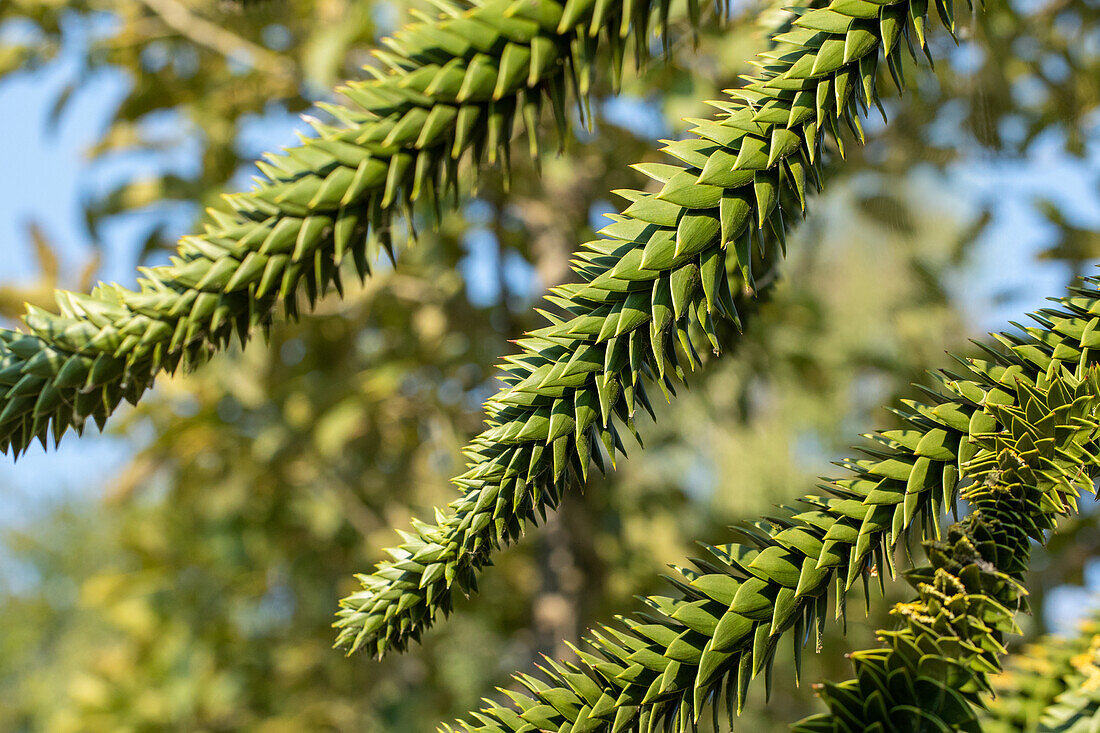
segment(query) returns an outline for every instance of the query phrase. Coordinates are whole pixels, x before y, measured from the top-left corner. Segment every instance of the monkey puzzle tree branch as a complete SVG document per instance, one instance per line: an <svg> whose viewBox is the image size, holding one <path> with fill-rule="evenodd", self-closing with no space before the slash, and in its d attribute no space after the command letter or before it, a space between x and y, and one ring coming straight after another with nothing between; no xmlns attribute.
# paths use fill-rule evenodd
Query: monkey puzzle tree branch
<svg viewBox="0 0 1100 733"><path fill-rule="evenodd" d="M963 466L964 478L974 481L960 493L972 509L968 517L950 527L945 540L925 542L928 564L905 573L918 592L917 601L897 605L891 613L901 621L901 629L878 632L886 647L850 654L857 677L842 683L825 683L819 691L830 712L808 718L793 726L796 733L860 733L866 731L983 731L979 713L985 698L992 690L989 675L1000 671L1006 635L1017 633L1016 612L1027 609L1024 576L1028 568L1032 542L1044 542L1059 516L1074 507L1080 492L1091 492L1098 467L1095 454L1097 431L1096 412L1100 399L1095 368L1090 368L1088 376L1078 383L1055 376L1053 381L1041 380L1031 394L1016 403L1027 407L1004 408L998 432L976 436L980 452Z"/></svg>
<svg viewBox="0 0 1100 733"><path fill-rule="evenodd" d="M280 305L287 317L296 317L302 293L310 303L333 286L340 288L341 261L351 259L359 276L365 277L383 249L392 255L397 214L410 218L414 203L429 202L438 210L447 190L458 193L460 164L507 163L515 127L525 128L532 154L538 155L540 109L551 106L560 136L568 133L566 100L585 97L594 74L609 66L617 79L630 37L638 63L648 60L651 26L668 39L668 4L647 0L590 3L585 0L492 0L468 9L448 0L439 0L442 18L408 25L385 42L389 50L376 52L386 71L375 71L375 80L347 83L344 106L320 105L338 124L312 123L319 135L257 164L263 176L251 191L225 197L230 211L210 211L204 233L183 238L170 265L142 270L137 291L105 284L86 294L57 292L57 314L29 306L23 331L0 330L0 450L20 454L35 440L59 439L71 426L81 431L90 417L101 426L122 400L137 401L159 373L202 363L236 335L242 340L273 323ZM697 22L700 8L691 0L689 16Z"/></svg>
<svg viewBox="0 0 1100 733"><path fill-rule="evenodd" d="M904 535L916 528L926 537L936 536L940 514L955 506L967 465L978 471L997 436L1021 436L1033 426L1043 437L1030 439L1045 459L1092 465L1098 449L1093 415L1097 389L1094 366L1100 359L1100 282L1090 278L1051 308L1033 315L1037 325L997 337L1005 349L986 349L985 359L959 359L960 370L944 373L936 387L925 389L925 402L908 401L897 411L906 428L876 433L861 457L845 462L851 473L756 522L738 527L734 544L705 546L709 554L672 579L680 597L651 597L646 612L593 631L572 662L550 662L540 676L517 675L524 692L507 692L510 704L493 703L457 725L464 730L495 732L529 730L621 731L690 723L710 704L716 716L723 705L731 721L742 707L751 679L769 671L784 634L792 640L796 672L811 628L820 641L831 601L838 616L844 616L846 592L857 582L894 573L893 553ZM1043 511L1061 511L1074 507L1072 492L1047 493ZM1068 472L1064 480L1075 487L1079 477Z"/></svg>
<svg viewBox="0 0 1100 733"><path fill-rule="evenodd" d="M667 145L671 162L635 166L659 184L657 192L620 191L631 204L576 255L574 268L583 282L553 289L546 325L518 342L523 351L504 360L504 388L487 405L487 429L467 447L468 470L454 481L465 493L437 515L435 524L420 523L372 574L360 576L363 589L340 602L338 643L352 651L363 647L376 654L403 648L452 607L454 593L474 590L477 574L498 547L515 539L529 522L556 506L564 492L584 482L591 461L603 468L605 458L623 450L622 433L637 434L633 418L639 407L652 413L647 389L655 385L668 394L698 360L696 342L717 352L725 346L716 323L724 320L737 324L763 262L771 262L784 247L785 226L803 215L808 190L817 185L826 130L843 153L842 127L861 139L860 115L879 103L875 80L884 64L900 88L903 82L902 48L925 48L928 4L921 0L886 3L869 0L834 0L826 9L799 10L792 30L775 36L776 47L755 58L761 72L724 100L710 103L722 112L714 120L694 120L693 136ZM953 28L951 1L943 0L936 7L949 28Z"/></svg>

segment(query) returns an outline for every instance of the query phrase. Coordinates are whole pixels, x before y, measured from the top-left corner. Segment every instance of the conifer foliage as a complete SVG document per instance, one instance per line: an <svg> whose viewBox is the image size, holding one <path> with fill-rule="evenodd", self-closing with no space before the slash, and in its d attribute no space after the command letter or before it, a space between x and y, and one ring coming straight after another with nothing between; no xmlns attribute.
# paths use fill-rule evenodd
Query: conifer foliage
<svg viewBox="0 0 1100 733"><path fill-rule="evenodd" d="M851 654L857 678L837 685L825 683L821 695L831 711L796 724L795 731L982 730L976 705L980 694L991 692L989 673L998 671L1006 634L1018 632L1014 616L1027 607L1023 582L1033 541L1043 542L1057 517L1074 507L1081 492L1092 492L1097 432L1097 372L1091 368L1083 380L1039 377L1034 388L1019 380L1014 405L986 404L1001 429L973 436L980 451L966 463L964 473L972 482L960 495L971 505L971 514L948 529L946 540L925 543L929 564L906 572L907 579L918 589L918 600L893 609L903 624L900 630L879 632L887 647Z"/></svg>
<svg viewBox="0 0 1100 733"><path fill-rule="evenodd" d="M311 120L317 136L257 163L263 176L251 191L224 197L229 211L210 209L204 233L183 238L171 265L143 270L137 291L104 284L88 294L57 292L57 314L31 307L25 318L28 333L0 329L0 449L20 454L35 440L59 439L71 427L82 429L89 417L101 426L123 399L136 403L158 373L201 364L236 335L242 340L273 323L280 305L285 316L297 317L303 295L310 306L331 288L341 289L341 261L350 258L359 277L366 277L383 251L393 258L398 215L422 200L439 210L449 190L458 196L460 164L507 163L515 126L524 129L532 155L539 155L539 135L534 132L542 107L550 106L560 134L566 134L568 99L582 101L596 72L595 59L601 44L611 45L612 75L619 78L628 40L633 38L636 63L648 62L651 29L670 39L668 7L642 1L628 5L576 3L565 9L555 3L494 1L468 9L442 1L442 17L411 24L386 41L386 49L375 52L383 67L371 80L350 82L340 89L345 105L319 105L336 124ZM692 17L697 23L700 8L692 3Z"/></svg>
<svg viewBox="0 0 1100 733"><path fill-rule="evenodd" d="M902 571L917 598L894 609L897 627L879 632L883 647L852 654L855 678L818 688L827 711L796 724L797 731L979 730L1019 716L1012 699L1028 699L1035 730L1086 730L1097 716L1095 640L1078 656L1059 655L1058 684L1034 685L1023 674L1000 703L985 712L1017 613L1027 608L1024 578L1032 542L1042 542L1093 485L1100 442L1100 280L1088 279L977 358L965 358L897 412L906 427L874 434L842 476L763 519L734 528L730 544L711 546L673 579L674 595L648 597L646 611L592 631L571 660L550 661L536 674L517 674L518 687L446 729L488 732L686 730L708 712L734 726L753 677L769 678L777 653L800 655L831 615L844 616L849 590L897 575L895 549L911 536L921 539L928 563ZM933 15L953 35L955 9L951 0L833 0L795 9L756 60L757 73L712 105L718 112L663 148L666 162L634 166L655 182L646 190L618 191L628 204L573 260L578 282L552 289L541 327L525 335L502 365L503 388L486 404L486 428L466 447L467 470L453 480L462 496L413 529L340 605L337 644L349 651L400 652L452 609L456 593L469 593L492 556L618 456L657 391L670 398L699 362L699 349L728 350L783 257L787 232L824 181L822 167L864 137L860 120L880 105L878 84L890 78L902 90L909 63L927 55ZM17 454L93 419L101 426L124 398L136 403L159 374L199 365L237 336L242 342L341 285L341 271L365 277L382 254L394 258L424 212L436 211L485 165L507 166L518 130L538 158L540 118L549 115L564 138L573 101L582 119L596 73L617 81L629 56L639 66L683 28L724 20L726 12L687 1L683 18L673 18L667 0L489 0L467 4L437 0L438 17L424 15L386 41L373 79L346 84L342 106L321 105L330 122L311 121L317 135L258 164L263 175L250 192L226 196L228 211L211 211L203 233L183 238L171 265L145 270L137 291L106 284L87 294L58 292L58 312L28 311L25 331L0 331L0 448ZM957 521L940 531L948 510Z"/></svg>
<svg viewBox="0 0 1100 733"><path fill-rule="evenodd" d="M972 675L971 692L981 692L979 672L993 672L1003 633L1009 632L1023 592L1019 579L1029 541L1051 527L1051 516L1073 510L1078 493L1091 490L1097 452L1095 422L1096 378L1088 365L1100 309L1100 283L1090 281L1054 309L1034 314L1039 326L999 336L1004 350L988 350L986 359L959 358L960 370L944 374L923 402L906 402L898 412L907 428L875 434L861 456L846 463L853 473L755 523L736 528L736 543L712 547L674 580L679 597L649 597L646 613L594 631L574 662L548 665L542 677L517 676L527 693L509 693L512 705L494 704L460 725L471 730L517 731L532 723L536 730L647 730L649 725L691 726L709 705L716 716L721 704L732 719L742 707L751 679L769 671L784 635L791 639L797 665L809 636L822 630L832 608L838 616L845 614L847 593L855 584L894 574L894 549L914 527L931 540L943 511L956 508L961 492L978 510L948 532L947 544L931 543L929 567L911 572L921 595L916 604L898 609L909 630L884 635L895 651L855 656L860 683L825 688L824 697L838 710L830 721L806 721L807 730L862 730L850 722L895 704L912 707L903 693L888 699L861 682L928 677L937 689L955 688ZM975 715L958 700L959 708L930 713L949 722ZM950 664L915 667L937 643L944 648L930 656L955 660ZM923 652L913 659L913 644Z"/></svg>
<svg viewBox="0 0 1100 733"><path fill-rule="evenodd" d="M488 428L466 449L470 469L454 481L465 492L431 525L416 523L413 534L371 575L361 577L363 590L342 601L340 642L353 650L364 647L380 655L418 637L437 615L450 609L454 591L469 591L494 548L518 536L525 524L556 505L564 491L583 483L591 460L601 463L601 444L610 457L623 450L622 433L637 435L634 418L640 408L652 412L646 383L670 393L697 359L692 332L705 334L703 345L718 352L725 346L716 321L740 322L738 301L755 288L754 268L783 248L785 225L805 212L807 193L820 179L821 149L827 130L842 148L844 127L861 139L860 114L877 104L876 82L880 62L902 83L902 47L926 47L927 6L905 2L887 5L847 0L798 16L791 31L775 36L776 48L760 55L761 75L713 105L722 112L713 120L697 120L692 136L666 146L671 162L635 166L660 184L656 192L619 191L631 204L579 252L575 269L582 282L556 288L548 299L557 310L546 314L549 324L518 342L524 352L506 358L503 390L487 404Z"/></svg>

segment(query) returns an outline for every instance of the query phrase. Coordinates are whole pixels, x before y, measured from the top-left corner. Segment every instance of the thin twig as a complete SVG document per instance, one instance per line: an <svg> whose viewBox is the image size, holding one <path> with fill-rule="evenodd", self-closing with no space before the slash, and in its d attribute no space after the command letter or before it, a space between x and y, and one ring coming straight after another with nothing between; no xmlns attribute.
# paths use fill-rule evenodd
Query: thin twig
<svg viewBox="0 0 1100 733"><path fill-rule="evenodd" d="M177 0L141 0L141 2L161 18L166 25L194 42L228 58L250 63L257 68L293 80L296 76L294 65L288 60L217 25L194 14Z"/></svg>

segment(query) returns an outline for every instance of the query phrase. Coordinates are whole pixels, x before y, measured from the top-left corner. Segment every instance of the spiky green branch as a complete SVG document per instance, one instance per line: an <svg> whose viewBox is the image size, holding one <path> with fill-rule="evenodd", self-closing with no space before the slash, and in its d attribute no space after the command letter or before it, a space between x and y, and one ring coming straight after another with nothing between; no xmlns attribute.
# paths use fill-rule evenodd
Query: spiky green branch
<svg viewBox="0 0 1100 733"><path fill-rule="evenodd" d="M856 677L843 683L825 683L819 693L830 712L810 717L793 726L796 733L843 733L929 731L983 731L979 711L991 690L990 675L1000 670L1006 636L1020 632L1014 617L1028 606L1023 581L1029 562L1032 542L1044 542L1058 517L1074 507L1081 492L1093 492L1092 478L1100 468L1095 451L1098 432L1097 407L1100 403L1100 382L1094 367L1083 380L1041 379L1034 389L1022 391L1015 406L995 407L1000 431L977 437L980 452L963 466L965 479L973 481L960 494L971 507L971 514L948 530L946 540L925 542L928 564L905 573L918 592L918 600L896 606L892 614L901 621L901 629L878 632L886 647L850 654Z"/></svg>
<svg viewBox="0 0 1100 733"><path fill-rule="evenodd" d="M508 692L512 704L493 703L458 726L465 730L493 732L520 731L529 723L537 730L621 731L694 720L708 703L724 700L731 717L741 708L751 679L769 669L784 634L791 635L797 671L810 628L822 634L831 599L838 615L844 615L846 593L857 581L893 574L893 552L907 532L919 524L922 536L933 536L942 512L955 506L960 486L960 470L979 454L983 436L1011 429L1018 413L1034 424L1055 423L1056 432L1077 427L1072 421L1063 426L1053 412L1044 416L1047 383L1082 383L1089 367L1100 359L1100 280L1088 279L1052 308L1033 315L1037 324L997 337L1004 349L986 349L986 359L959 359L960 370L944 373L935 387L926 389L926 402L907 401L897 412L907 427L875 434L861 457L845 463L852 473L791 505L781 506L763 521L740 526L736 543L707 548L711 556L697 560L674 581L681 597L650 597L646 614L624 619L623 627L603 627L592 634L573 662L548 666L541 680L524 674L516 677L527 693Z"/></svg>
<svg viewBox="0 0 1100 733"><path fill-rule="evenodd" d="M296 317L302 293L311 304L331 287L340 288L340 264L347 255L364 278L383 249L392 256L397 215L424 199L439 207L447 189L459 190L459 163L503 160L506 171L514 126L525 128L532 154L538 156L537 124L544 104L552 107L560 135L566 135L568 98L584 99L600 62L618 79L630 38L638 64L648 60L651 25L669 39L669 3L652 0L593 2L586 0L492 0L472 6L440 0L441 18L409 25L384 42L388 50L375 52L387 70L372 81L350 82L342 90L346 106L321 105L339 124L312 123L319 135L257 164L263 176L252 191L225 197L229 212L210 210L204 233L183 238L171 265L143 270L137 291L106 284L87 294L57 292L57 314L30 307L25 318L27 332L0 330L0 451L20 454L35 440L59 439L71 427L81 431L90 417L101 426L123 399L136 403L159 373L200 364L237 335L241 340L272 325L280 305L287 316ZM697 0L687 0L689 19L697 24L700 12Z"/></svg>
<svg viewBox="0 0 1100 733"><path fill-rule="evenodd" d="M591 460L602 468L601 446L611 457L623 450L622 432L638 435L632 418L640 407L651 412L647 384L672 393L674 378L683 380L682 361L697 362L693 333L702 333L715 352L724 346L716 321L737 322L762 260L771 261L783 245L785 225L804 213L807 190L816 184L826 130L843 151L841 128L849 128L861 140L860 115L879 103L875 84L883 62L900 87L902 80L902 48L924 48L929 5L921 0L885 4L871 0L835 0L826 8L800 12L792 30L774 37L778 46L756 57L762 72L723 101L710 102L722 112L716 120L696 120L693 136L665 147L673 162L636 166L660 185L657 192L621 191L631 204L576 255L575 268L583 282L556 288L549 298L557 313L546 313L549 324L518 342L523 351L506 359L503 390L487 404L487 429L467 447L468 470L454 481L465 493L437 516L436 524L417 523L373 574L360 576L363 589L340 602L338 643L353 651L363 647L378 655L404 647L452 607L454 592L468 593L495 548L516 538L527 523L555 507L564 492L584 482ZM951 29L952 1L940 0L939 13Z"/></svg>

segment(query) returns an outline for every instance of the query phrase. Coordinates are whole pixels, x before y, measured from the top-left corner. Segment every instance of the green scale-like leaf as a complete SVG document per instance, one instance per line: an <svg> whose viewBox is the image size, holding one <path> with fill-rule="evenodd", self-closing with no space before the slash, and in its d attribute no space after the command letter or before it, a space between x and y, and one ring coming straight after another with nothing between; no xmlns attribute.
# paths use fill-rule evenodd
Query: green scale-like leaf
<svg viewBox="0 0 1100 733"><path fill-rule="evenodd" d="M752 677L768 671L785 633L793 640L796 662L812 628L820 632L832 607L843 616L847 591L858 582L894 574L893 551L914 527L925 537L938 536L936 523L945 510L956 506L964 472L979 476L1001 452L996 441L1006 431L1022 440L1024 432L1055 477L1053 466L1087 464L1092 474L1098 449L1091 414L1094 383L1085 379L1100 360L1090 333L1100 324L1100 281L1090 278L1051 308L1033 315L1037 325L997 337L1004 349L987 349L984 359L958 359L959 369L944 373L936 386L925 390L927 402L907 401L898 411L907 428L875 434L861 457L846 462L850 476L832 481L825 492L807 495L794 504L779 507L764 521L740 526L734 545L706 546L709 556L695 560L675 581L679 597L651 597L645 618L594 631L574 661L546 670L536 685L517 678L529 691L529 697L511 695L512 705L494 703L458 726L464 730L500 732L526 730L518 722L530 707L545 705L543 691L564 689L586 701L577 713L555 709L539 730L620 731L693 721L707 705L725 704L732 715L739 710ZM1064 512L1074 507L1074 492L1044 492L1038 504L1043 513ZM1038 537L1046 515L1038 513L1024 529L1026 537ZM1077 475L1061 476L1065 485L1077 486Z"/></svg>
<svg viewBox="0 0 1100 733"><path fill-rule="evenodd" d="M693 333L702 332L715 352L726 346L716 323L724 319L738 325L755 285L754 270L774 261L783 247L785 225L802 217L807 191L817 183L826 129L839 146L841 127L860 132L859 115L877 102L874 80L883 60L899 80L901 47L924 46L915 29L923 24L927 7L906 2L886 6L867 0L836 0L826 9L800 11L792 29L775 37L776 46L757 58L761 74L713 105L722 112L713 120L693 120L692 137L666 145L672 162L637 166L657 183L653 192L619 191L630 204L573 258L582 282L553 289L548 324L519 342L523 351L503 364L505 388L487 403L487 429L466 448L469 469L454 481L465 493L440 514L436 525L417 524L404 545L387 551L395 560L381 563L373 574L360 576L362 589L340 602L338 643L353 651L363 647L379 655L417 639L439 614L451 610L454 592L468 592L495 548L516 538L527 523L556 506L564 492L584 482L591 462L604 469L604 456L623 452L623 432L637 435L634 419L639 409L651 412L649 392L655 385L668 395L698 359ZM428 547L444 572L425 577L418 558Z"/></svg>
<svg viewBox="0 0 1100 733"><path fill-rule="evenodd" d="M514 128L525 128L532 153L538 155L538 134L533 130L548 99L560 131L566 129L565 99L587 95L596 58L608 59L617 80L627 39L634 38L637 62L647 61L650 22L668 39L667 5L643 0L594 3L578 0L490 0L468 8L440 0L441 19L411 24L384 41L389 50L376 53L386 69L370 81L349 82L342 90L346 106L321 105L338 124L311 121L318 136L257 164L262 174L252 191L225 197L229 211L210 211L204 233L183 238L170 265L143 270L137 291L106 284L87 294L57 293L58 313L31 308L25 318L26 332L0 330L0 450L21 453L35 440L59 439L71 426L81 431L90 417L101 426L123 399L136 402L160 372L200 364L237 334L241 340L272 324L280 303L286 316L296 317L302 293L310 303L340 282L341 261L349 257L362 278L385 249L392 257L395 216L424 200L438 208L447 188L457 192L459 163L507 162Z"/></svg>

